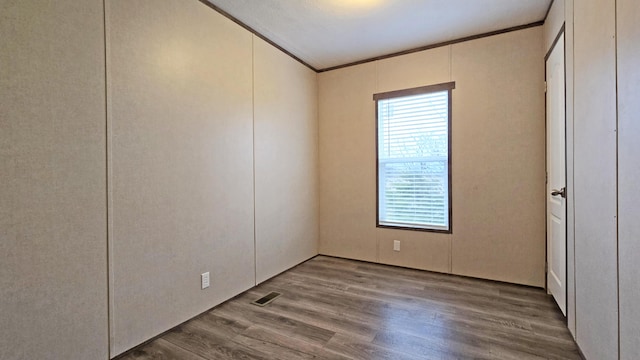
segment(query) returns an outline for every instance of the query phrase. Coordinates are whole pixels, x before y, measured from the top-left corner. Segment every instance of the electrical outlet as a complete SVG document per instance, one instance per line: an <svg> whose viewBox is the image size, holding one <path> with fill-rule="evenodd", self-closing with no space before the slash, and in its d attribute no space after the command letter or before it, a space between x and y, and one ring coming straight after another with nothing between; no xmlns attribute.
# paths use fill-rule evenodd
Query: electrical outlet
<svg viewBox="0 0 640 360"><path fill-rule="evenodd" d="M400 250L400 241L398 240L394 240L393 246L393 250L399 252Z"/></svg>
<svg viewBox="0 0 640 360"><path fill-rule="evenodd" d="M201 289L205 289L209 287L210 285L210 273L208 272L204 272L206 273L201 274Z"/></svg>

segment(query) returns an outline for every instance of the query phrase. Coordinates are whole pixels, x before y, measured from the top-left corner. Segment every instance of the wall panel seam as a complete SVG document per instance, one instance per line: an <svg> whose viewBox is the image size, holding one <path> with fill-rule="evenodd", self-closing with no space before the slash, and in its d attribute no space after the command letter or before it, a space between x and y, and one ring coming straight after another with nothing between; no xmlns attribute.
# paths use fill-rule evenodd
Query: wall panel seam
<svg viewBox="0 0 640 360"><path fill-rule="evenodd" d="M254 255L254 285L258 285L257 270L257 240L256 207L256 170L255 131L256 124L255 117L255 45L255 36L253 33L251 39L252 63L252 134L252 160L253 192L253 235L254 245L253 249Z"/></svg>
<svg viewBox="0 0 640 360"><path fill-rule="evenodd" d="M110 8L107 0L102 0L103 7L104 55L105 99L105 171L105 183L106 187L105 191L106 201L106 233L107 291L107 352L108 358L111 358L114 340L114 309L115 305L114 294L115 289L113 271L113 215L113 183L111 179L113 173L112 154L112 126L111 115L110 76L109 72L110 36L109 37L110 30L108 21Z"/></svg>
<svg viewBox="0 0 640 360"><path fill-rule="evenodd" d="M620 300L620 253L619 248L620 242L619 219L619 135L619 111L620 107L619 100L619 76L618 47L619 43L618 38L618 0L614 0L614 34L615 42L614 46L615 62L615 82L616 90L615 94L616 100L615 130L616 138L615 142L616 180L615 185L616 196L615 200L616 208L616 213L615 217L616 221L616 277L617 299L617 335L618 359L622 359L621 346L621 331Z"/></svg>

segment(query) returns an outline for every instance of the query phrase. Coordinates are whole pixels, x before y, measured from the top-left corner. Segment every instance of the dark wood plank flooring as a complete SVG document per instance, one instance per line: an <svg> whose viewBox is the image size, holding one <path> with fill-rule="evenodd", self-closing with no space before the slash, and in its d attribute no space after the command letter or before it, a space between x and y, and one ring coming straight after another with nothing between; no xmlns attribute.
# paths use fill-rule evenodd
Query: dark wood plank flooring
<svg viewBox="0 0 640 360"><path fill-rule="evenodd" d="M318 256L181 325L148 344L125 355L122 359L181 359L192 360L215 359L529 359L581 359L577 348L565 325L565 320L551 299L543 290L487 281L327 257ZM284 294L263 309L249 303L272 291Z"/></svg>

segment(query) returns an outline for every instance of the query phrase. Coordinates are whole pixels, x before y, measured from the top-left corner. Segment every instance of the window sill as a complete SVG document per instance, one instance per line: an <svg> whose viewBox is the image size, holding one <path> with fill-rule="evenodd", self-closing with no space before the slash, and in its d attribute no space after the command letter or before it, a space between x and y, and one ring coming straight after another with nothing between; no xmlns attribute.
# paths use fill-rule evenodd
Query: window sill
<svg viewBox="0 0 640 360"><path fill-rule="evenodd" d="M451 228L447 229L435 229L423 227L416 226L414 227L410 226L390 225L381 224L377 224L376 227L378 228L387 229L404 230L413 231L428 232L446 234L452 234L452 230Z"/></svg>

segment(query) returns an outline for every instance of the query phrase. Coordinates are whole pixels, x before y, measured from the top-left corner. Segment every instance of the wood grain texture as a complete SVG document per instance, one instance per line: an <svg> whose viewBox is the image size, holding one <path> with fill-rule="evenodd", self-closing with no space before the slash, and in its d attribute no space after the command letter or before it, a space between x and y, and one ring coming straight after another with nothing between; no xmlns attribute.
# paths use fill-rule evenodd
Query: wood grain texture
<svg viewBox="0 0 640 360"><path fill-rule="evenodd" d="M176 328L145 346L128 353L123 359L316 359L581 359L577 348L565 325L565 321L550 296L540 289L322 256L318 256L260 285ZM265 308L257 307L249 303L271 291L277 291L284 294ZM184 350L190 353L182 358L179 352Z"/></svg>
<svg viewBox="0 0 640 360"><path fill-rule="evenodd" d="M205 359L191 352L181 348L163 339L158 339L148 344L143 348L132 351L125 359L142 359L165 360L173 359L194 360L203 360Z"/></svg>

